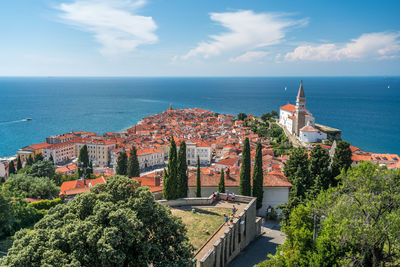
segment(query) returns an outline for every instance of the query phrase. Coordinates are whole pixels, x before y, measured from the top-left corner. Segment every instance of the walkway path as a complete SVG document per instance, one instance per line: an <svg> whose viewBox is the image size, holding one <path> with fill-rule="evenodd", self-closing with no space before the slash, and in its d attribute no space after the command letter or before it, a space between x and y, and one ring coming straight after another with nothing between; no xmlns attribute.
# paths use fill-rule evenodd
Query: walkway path
<svg viewBox="0 0 400 267"><path fill-rule="evenodd" d="M277 246L283 243L285 239L284 234L280 230L280 226L278 222L268 222L263 224L261 229L262 235L257 238L228 265L228 267L251 267L267 259L267 254L275 254Z"/></svg>

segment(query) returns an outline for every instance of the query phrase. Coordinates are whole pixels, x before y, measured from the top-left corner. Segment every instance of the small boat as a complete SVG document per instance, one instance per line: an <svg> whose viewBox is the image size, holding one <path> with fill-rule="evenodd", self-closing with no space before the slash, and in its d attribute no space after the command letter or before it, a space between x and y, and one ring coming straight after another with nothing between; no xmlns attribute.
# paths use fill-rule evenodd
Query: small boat
<svg viewBox="0 0 400 267"><path fill-rule="evenodd" d="M32 118L26 118L26 121L28 121L32 120Z"/></svg>

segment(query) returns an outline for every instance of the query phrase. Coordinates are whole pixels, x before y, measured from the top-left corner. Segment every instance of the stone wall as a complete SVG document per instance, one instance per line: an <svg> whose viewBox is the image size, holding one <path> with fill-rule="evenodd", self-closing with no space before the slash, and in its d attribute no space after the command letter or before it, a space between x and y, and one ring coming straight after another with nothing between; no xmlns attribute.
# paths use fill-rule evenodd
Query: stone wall
<svg viewBox="0 0 400 267"><path fill-rule="evenodd" d="M222 267L227 265L231 261L260 234L261 230L262 219L257 217L256 216L256 198L237 195L235 201L243 203L248 203L244 209L227 229L213 245L211 249L197 262L197 266L206 267ZM202 198L189 198L173 200L159 200L160 203L170 206L186 206L207 205L211 205L213 201L212 196L208 197ZM226 194L221 194L222 199L226 198Z"/></svg>
<svg viewBox="0 0 400 267"><path fill-rule="evenodd" d="M242 213L240 213L238 217L234 219L233 223L229 227L220 237L220 239L213 244L213 248L208 251L199 262L197 266L206 267L221 267L225 266L230 262L260 234L261 230L262 219L256 217L256 203L255 198L242 196L238 196L236 201L249 203Z"/></svg>

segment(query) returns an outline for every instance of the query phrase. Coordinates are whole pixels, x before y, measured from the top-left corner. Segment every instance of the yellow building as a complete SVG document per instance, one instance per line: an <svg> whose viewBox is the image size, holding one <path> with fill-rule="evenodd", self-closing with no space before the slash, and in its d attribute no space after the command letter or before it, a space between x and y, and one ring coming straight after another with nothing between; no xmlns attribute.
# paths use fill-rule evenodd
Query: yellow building
<svg viewBox="0 0 400 267"><path fill-rule="evenodd" d="M34 156L41 153L43 156L43 149L48 147L51 146L51 145L45 142L37 144L36 144L24 147L18 150L17 155L18 156L20 157L23 162L25 162L30 155L33 159L34 157Z"/></svg>

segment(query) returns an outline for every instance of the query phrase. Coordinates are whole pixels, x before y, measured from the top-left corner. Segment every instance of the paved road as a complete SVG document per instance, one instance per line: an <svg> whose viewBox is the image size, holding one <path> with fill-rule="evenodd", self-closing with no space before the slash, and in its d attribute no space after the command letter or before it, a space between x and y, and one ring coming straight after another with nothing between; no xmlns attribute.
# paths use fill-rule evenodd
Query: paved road
<svg viewBox="0 0 400 267"><path fill-rule="evenodd" d="M232 261L227 267L251 267L267 259L267 254L275 254L276 247L284 242L285 238L284 234L280 231L280 227L279 223L273 222L267 222L262 225L261 231L263 234L261 235L254 241Z"/></svg>

